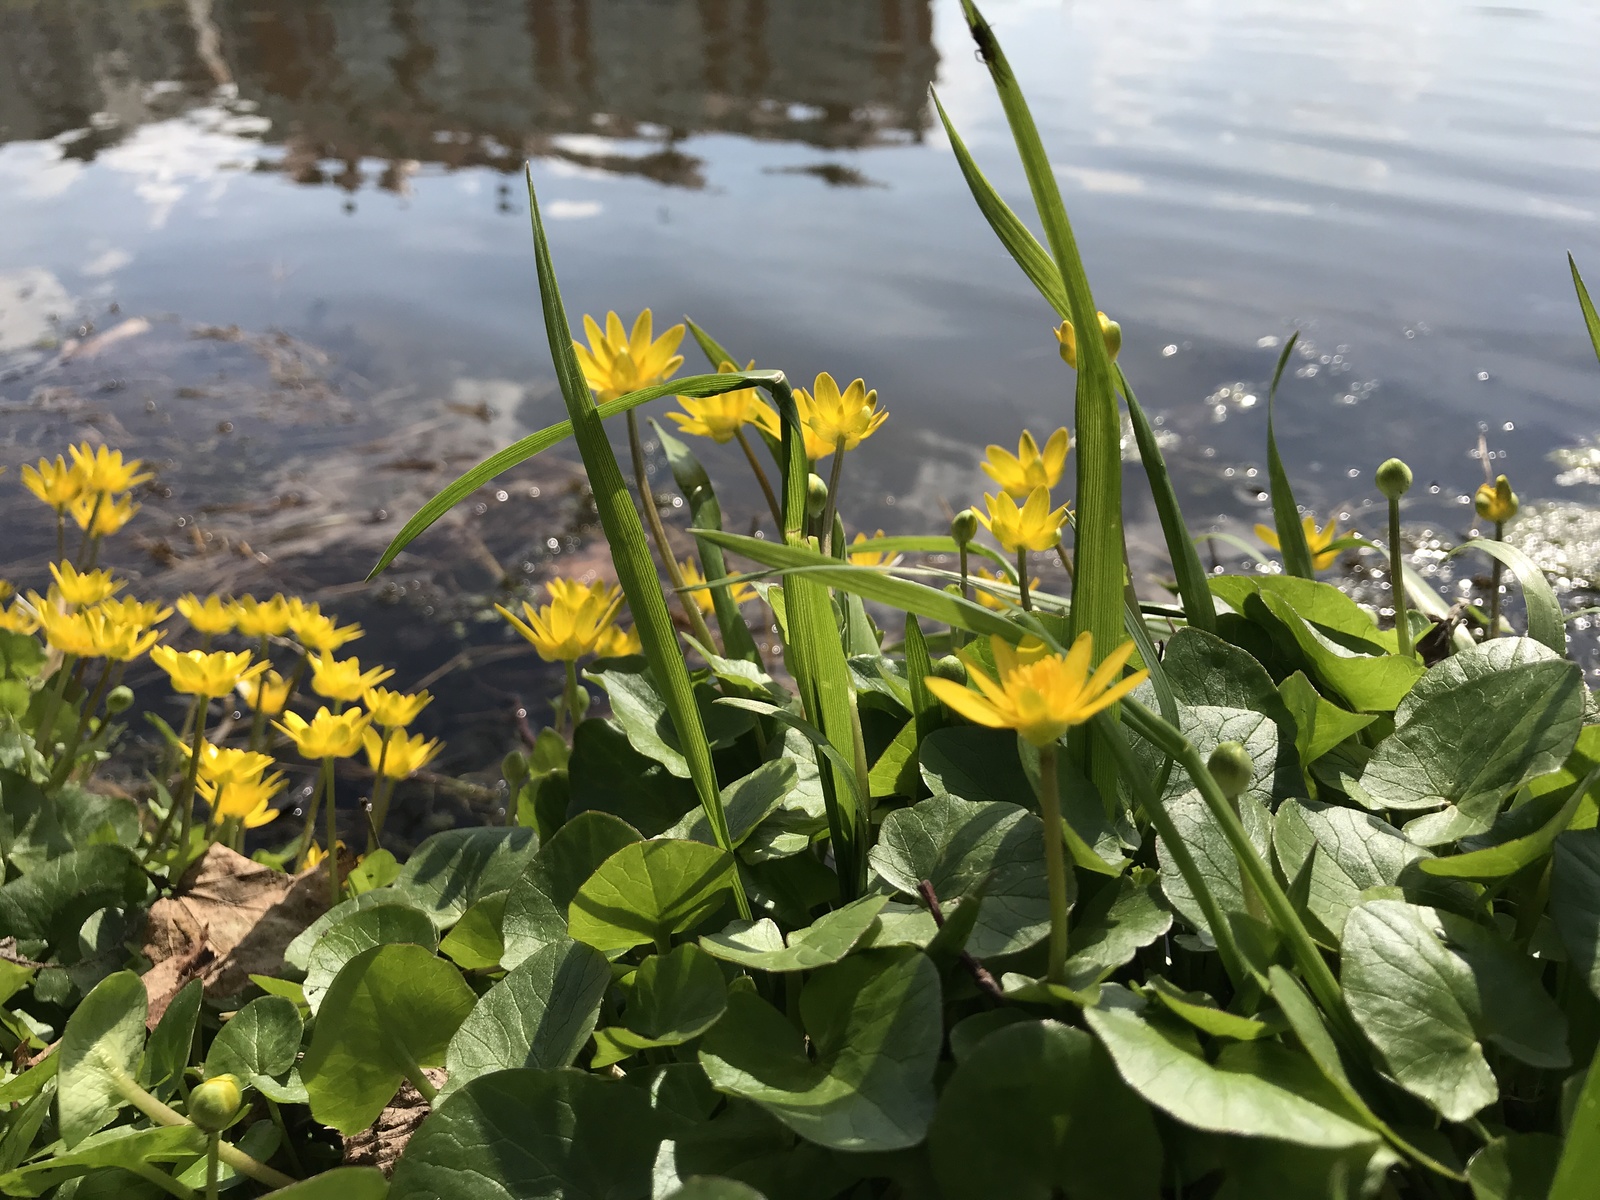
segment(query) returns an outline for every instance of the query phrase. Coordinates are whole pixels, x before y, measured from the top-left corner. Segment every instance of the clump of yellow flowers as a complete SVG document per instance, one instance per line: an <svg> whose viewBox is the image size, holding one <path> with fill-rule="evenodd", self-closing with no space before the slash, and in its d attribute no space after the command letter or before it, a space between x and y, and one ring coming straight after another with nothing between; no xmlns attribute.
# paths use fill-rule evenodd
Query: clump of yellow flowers
<svg viewBox="0 0 1600 1200"><path fill-rule="evenodd" d="M557 577L545 585L550 602L537 608L525 601L522 605L524 620L500 604L495 608L546 662L562 662L566 675L566 688L556 707L556 729L564 733L569 720L575 723L587 706L587 694L577 682L576 661L590 655L609 657L640 652L637 631L622 631L615 620L622 604L621 588L599 581L589 582Z"/></svg>
<svg viewBox="0 0 1600 1200"><path fill-rule="evenodd" d="M322 765L325 787L316 797L333 816L331 762L358 755L379 726L386 733L371 764L376 818L368 826L374 847L395 785L433 760L441 743L403 732L433 697L379 688L394 672L335 655L364 631L296 598L184 594L173 603L199 647L164 644L174 607L129 596L129 579L98 563L104 539L120 531L138 510L132 490L152 478L140 461L108 447L85 444L21 470L23 486L56 514L58 551L44 596L33 590L0 608L0 636L41 636L48 654L34 736L56 786L93 768L106 739L98 732L134 699L121 680L128 665L145 655L189 706L182 733L171 732L170 763L181 777L149 843L145 858L176 873L216 841L241 849L245 832L276 821L287 778L270 751L275 736ZM212 709L235 695L252 711L248 731L235 734L231 715L213 727ZM307 720L293 709L301 683L334 704ZM304 864L319 858L312 837L315 804L294 844ZM83 534L74 555L66 554L68 516ZM613 629L610 645L627 647L627 636ZM204 803L205 820L194 823L195 799ZM243 647L213 644L235 636L246 641ZM274 668L272 656L289 655L283 671ZM0 603L13 596L10 584L0 584ZM348 705L365 699L369 710ZM330 844L338 832L330 819Z"/></svg>

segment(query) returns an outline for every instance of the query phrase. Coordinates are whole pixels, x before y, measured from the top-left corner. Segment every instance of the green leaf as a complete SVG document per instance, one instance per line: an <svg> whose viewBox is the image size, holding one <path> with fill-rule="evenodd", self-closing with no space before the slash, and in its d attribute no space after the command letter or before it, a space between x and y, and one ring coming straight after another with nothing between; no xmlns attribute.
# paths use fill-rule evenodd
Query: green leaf
<svg viewBox="0 0 1600 1200"><path fill-rule="evenodd" d="M1288 575L1309 580L1314 579L1315 572L1299 510L1279 450L1275 433L1275 398L1282 376L1298 338L1298 329L1284 345L1275 368L1269 391L1267 419L1268 476L1272 511L1285 571Z"/></svg>
<svg viewBox="0 0 1600 1200"><path fill-rule="evenodd" d="M1398 1157L1381 1143L1344 1150L1324 1150L1260 1138L1221 1138L1214 1149L1221 1161L1224 1179L1212 1200L1327 1200L1331 1197L1350 1200L1360 1197L1378 1197Z"/></svg>
<svg viewBox="0 0 1600 1200"><path fill-rule="evenodd" d="M1467 550L1477 550L1487 554L1509 568L1522 588L1528 624L1527 635L1559 655L1566 655L1565 618L1559 603L1542 569L1520 549L1505 542L1480 538L1467 541L1451 550L1446 559Z"/></svg>
<svg viewBox="0 0 1600 1200"><path fill-rule="evenodd" d="M1307 1146L1331 1148L1351 1147L1374 1142L1377 1136L1354 1119L1345 1103L1317 1072L1311 1061L1272 1042L1233 1043L1222 1048L1214 1064L1208 1061L1192 1033L1183 1027L1150 1022L1136 1009L1103 1006L1118 995L1117 989L1102 988L1102 1006L1084 1010L1085 1019L1109 1052L1124 1080L1144 1099L1186 1125L1209 1132L1271 1138Z"/></svg>
<svg viewBox="0 0 1600 1200"><path fill-rule="evenodd" d="M395 903L377 905L352 913L329 927L316 942L308 956L306 977L302 985L305 999L313 1014L319 1011L323 997L347 962L368 949L381 945L407 943L423 946L431 952L438 947L438 933L428 913L407 905Z"/></svg>
<svg viewBox="0 0 1600 1200"><path fill-rule="evenodd" d="M590 1067L597 1070L628 1058L636 1052L655 1047L681 1045L708 1031L727 1008L727 987L721 970L711 956L692 944L684 944L667 953L649 956L635 973L620 1024L609 1025L595 1033L596 1051Z"/></svg>
<svg viewBox="0 0 1600 1200"><path fill-rule="evenodd" d="M730 840L735 847L741 846L759 824L779 807L798 782L797 766L790 758L778 758L764 763L721 789L721 796L728 823ZM708 821L701 810L691 810L679 823L664 833L666 837L715 844Z"/></svg>
<svg viewBox="0 0 1600 1200"><path fill-rule="evenodd" d="M1279 589L1263 587L1255 604L1246 603L1246 613L1253 618L1263 614L1285 632L1298 653L1324 684L1340 695L1352 708L1364 712L1388 712L1400 702L1425 669L1418 660L1372 646L1370 642L1352 637L1348 631L1332 626L1325 626L1295 608Z"/></svg>
<svg viewBox="0 0 1600 1200"><path fill-rule="evenodd" d="M1033 803L1033 786L1017 755L1016 738L1008 731L969 726L956 726L937 730L926 738L919 749L920 767L924 781L934 795L949 795L973 802L1001 801L1013 804Z"/></svg>
<svg viewBox="0 0 1600 1200"><path fill-rule="evenodd" d="M1547 1200L1582 1200L1589 1195L1600 1168L1600 1049L1597 1049L1588 1069L1572 1115L1571 1125Z"/></svg>
<svg viewBox="0 0 1600 1200"><path fill-rule="evenodd" d="M658 691L645 658L638 655L604 660L602 669L585 671L583 675L607 692L614 718L638 752L664 765L671 774L687 780L690 776L688 764L678 747L677 736L665 702ZM705 735L715 748L729 745L753 725L753 718L745 712L714 704L716 693L705 684L695 688L695 696L705 727Z"/></svg>
<svg viewBox="0 0 1600 1200"><path fill-rule="evenodd" d="M1301 763L1307 766L1368 726L1376 719L1375 714L1352 714L1319 694L1302 671L1296 671L1278 684L1278 689L1295 722L1296 730L1295 744Z"/></svg>
<svg viewBox="0 0 1600 1200"><path fill-rule="evenodd" d="M1251 1041L1280 1032L1284 1025L1226 1011L1220 1008L1211 997L1198 993L1183 991L1157 974L1148 978L1144 991L1170 1013L1209 1036L1240 1041Z"/></svg>
<svg viewBox="0 0 1600 1200"><path fill-rule="evenodd" d="M1549 887L1548 911L1574 968L1596 996L1600 996L1600 829L1562 832L1555 840Z"/></svg>
<svg viewBox="0 0 1600 1200"><path fill-rule="evenodd" d="M95 1171L116 1168L135 1170L147 1164L182 1162L204 1152L206 1138L197 1128L185 1125L139 1129L126 1126L106 1131L84 1140L72 1152L56 1154L0 1176L0 1194L17 1197L42 1195L52 1188Z"/></svg>
<svg viewBox="0 0 1600 1200"><path fill-rule="evenodd" d="M1598 314L1576 265L1575 260L1569 251L1568 260L1583 319L1593 347L1598 358L1600 358L1600 314Z"/></svg>
<svg viewBox="0 0 1600 1200"><path fill-rule="evenodd" d="M453 925L476 900L494 892L507 889L525 868L537 849L537 840L532 829L477 827L446 830L427 838L408 859L392 887L398 898L428 913L440 929Z"/></svg>
<svg viewBox="0 0 1600 1200"><path fill-rule="evenodd" d="M1341 977L1349 1010L1398 1083L1450 1120L1465 1121L1498 1097L1498 1085L1483 1053L1482 1041L1491 1040L1508 1053L1538 1066L1558 1066L1566 1063L1565 1019L1543 990L1529 961L1462 918L1398 901L1374 900L1352 911L1346 921L1341 952Z"/></svg>
<svg viewBox="0 0 1600 1200"><path fill-rule="evenodd" d="M439 950L464 970L482 970L499 965L505 949L501 930L510 889L488 894L474 903L439 944Z"/></svg>
<svg viewBox="0 0 1600 1200"><path fill-rule="evenodd" d="M573 433L572 421L562 421L525 437L489 457L436 494L411 517L391 541L367 577L369 581L384 570L417 537L463 499L504 472L565 440ZM632 392L592 408L600 420L620 414L667 395L711 396L769 381L775 373L764 371L690 376Z"/></svg>
<svg viewBox="0 0 1600 1200"><path fill-rule="evenodd" d="M691 783L672 775L664 765L635 751L625 734L610 721L591 719L580 722L573 736L573 749L568 772L569 797L563 816L575 816L588 810L609 813L647 836L655 836L672 826L698 804Z"/></svg>
<svg viewBox="0 0 1600 1200"><path fill-rule="evenodd" d="M202 980L193 979L183 987L171 1001L149 1039L139 1077L142 1085L159 1099L163 1099L176 1090L179 1077L190 1061L203 990Z"/></svg>
<svg viewBox="0 0 1600 1200"><path fill-rule="evenodd" d="M389 1183L376 1167L339 1167L271 1193L275 1200L384 1200L389 1194Z"/></svg>
<svg viewBox="0 0 1600 1200"><path fill-rule="evenodd" d="M1573 748L1583 718L1584 692L1580 668L1570 662L1551 660L1527 663L1458 681L1452 674L1438 691L1430 688L1423 699L1398 711L1395 732L1378 746L1360 780L1360 788L1378 806L1399 810L1449 806L1448 810L1408 826L1407 834L1425 846L1488 830L1507 796L1534 777L1559 769Z"/></svg>
<svg viewBox="0 0 1600 1200"><path fill-rule="evenodd" d="M481 1076L460 1089L417 1130L394 1168L389 1200L571 1200L578 1198L642 1200L651 1194L651 1175L662 1133L660 1119L652 1112L649 1093L641 1087L573 1070L524 1068Z"/></svg>
<svg viewBox="0 0 1600 1200"><path fill-rule="evenodd" d="M455 967L420 945L392 944L365 950L345 965L325 997L300 1069L315 1118L349 1136L372 1124L393 1097L403 1078L418 1079L422 1068L443 1066L449 1041L472 1009L476 998Z"/></svg>
<svg viewBox="0 0 1600 1200"><path fill-rule="evenodd" d="M1080 1200L1156 1200L1162 1179L1162 1145L1148 1107L1122 1081L1104 1049L1085 1032L1050 1021L1013 1024L985 1037L959 1065L944 1088L927 1140L934 1173L945 1200L1048 1200L1061 1194Z"/></svg>
<svg viewBox="0 0 1600 1200"><path fill-rule="evenodd" d="M1550 819L1528 834L1454 856L1425 859L1418 864L1423 872L1432 875L1474 880L1497 879L1512 875L1549 855L1559 835L1567 829L1591 786L1600 779L1599 767L1578 786Z"/></svg>
<svg viewBox="0 0 1600 1200"><path fill-rule="evenodd" d="M538 851L528 869L509 889L502 931L506 947L500 965L513 969L545 946L562 946L568 941L568 910L579 889L607 859L624 847L641 840L637 831L621 820L606 813L586 812L571 819Z"/></svg>
<svg viewBox="0 0 1600 1200"><path fill-rule="evenodd" d="M265 996L253 1000L241 1009L224 1025L212 1042L205 1059L205 1077L211 1078L221 1074L231 1074L243 1081L254 1084L257 1078L272 1080L287 1073L294 1065L300 1051L303 1023L297 1005L280 996Z"/></svg>
<svg viewBox="0 0 1600 1200"><path fill-rule="evenodd" d="M23 940L39 939L54 947L75 945L84 921L95 911L109 906L132 907L141 904L148 892L148 882L132 851L119 845L101 844L69 852L44 863L0 887L0 933Z"/></svg>
<svg viewBox="0 0 1600 1200"><path fill-rule="evenodd" d="M589 387L578 364L529 167L527 177L535 253L545 327L556 372L616 572L656 684L660 688L700 802L721 848L731 850L725 818L721 809L711 749L645 533ZM748 903L737 875L730 880L742 915L748 915ZM732 374L717 376L719 389L729 380L743 387L759 380ZM686 395L681 380L664 390ZM782 376L768 373L765 383L781 382Z"/></svg>
<svg viewBox="0 0 1600 1200"><path fill-rule="evenodd" d="M1474 1200L1555 1200L1551 1190L1562 1149L1561 1139L1546 1133L1512 1133L1491 1141L1475 1154L1468 1165L1468 1177Z"/></svg>
<svg viewBox="0 0 1600 1200"><path fill-rule="evenodd" d="M1018 805L995 802L973 803L950 796L937 796L891 813L885 818L870 858L874 871L899 892L915 896L920 882L927 879L941 901L958 901L985 879L989 881L967 949L979 959L1026 950L1049 935L1050 916L1044 866L1044 826L1037 816Z"/></svg>
<svg viewBox="0 0 1600 1200"><path fill-rule="evenodd" d="M790 933L786 940L778 925L766 917L754 923L737 921L718 933L701 936L699 944L709 955L752 969L777 972L812 970L840 961L862 940L888 902L888 896L869 895L826 914L808 927Z"/></svg>
<svg viewBox="0 0 1600 1200"><path fill-rule="evenodd" d="M737 988L730 996L727 1013L703 1038L698 1058L717 1090L757 1103L809 1141L838 1150L894 1150L922 1142L935 1107L933 1080L943 1038L939 976L931 961L916 949L862 951L812 974L799 995L799 1015L810 1045L783 1015L749 991Z"/></svg>
<svg viewBox="0 0 1600 1200"><path fill-rule="evenodd" d="M766 1200L761 1193L740 1182L724 1178L699 1176L688 1179L681 1187L666 1195L665 1200Z"/></svg>
<svg viewBox="0 0 1600 1200"><path fill-rule="evenodd" d="M1080 902L1068 941L1071 953L1066 962L1066 983L1072 989L1081 990L1101 981L1133 959L1139 949L1155 943L1170 930L1173 914L1159 902L1154 872L1138 868L1134 872L1100 888L1087 902Z"/></svg>
<svg viewBox="0 0 1600 1200"><path fill-rule="evenodd" d="M145 1047L145 1025L148 1009L147 992L136 973L122 970L106 977L86 995L66 1022L59 1050L57 1103L60 1140L71 1150L108 1123L126 1103L126 1087L136 1076Z"/></svg>
<svg viewBox="0 0 1600 1200"><path fill-rule="evenodd" d="M595 1027L601 1002L611 982L611 972L603 955L586 945L565 941L543 945L492 986L481 998L451 1040L445 1057L449 1076L441 1094L450 1095L471 1080L495 1071L525 1067L556 1068L571 1066Z"/></svg>
<svg viewBox="0 0 1600 1200"><path fill-rule="evenodd" d="M708 918L729 898L724 894L734 885L734 860L728 852L694 841L658 840L628 844L610 856L579 889L569 908L568 923L571 937L605 951L624 951L645 943L663 944L673 934L684 932Z"/></svg>

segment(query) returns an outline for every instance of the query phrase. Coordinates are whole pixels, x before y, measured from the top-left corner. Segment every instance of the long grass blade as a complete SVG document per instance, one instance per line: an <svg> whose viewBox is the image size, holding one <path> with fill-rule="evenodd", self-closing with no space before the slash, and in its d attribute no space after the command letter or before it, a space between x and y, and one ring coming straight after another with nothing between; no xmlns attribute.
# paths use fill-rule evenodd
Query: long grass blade
<svg viewBox="0 0 1600 1200"><path fill-rule="evenodd" d="M1527 635L1562 656L1566 656L1565 621L1559 602L1542 569L1521 550L1502 541L1481 538L1467 541L1450 551L1447 558L1468 550L1481 551L1496 559L1511 571L1522 588L1527 619Z"/></svg>
<svg viewBox="0 0 1600 1200"><path fill-rule="evenodd" d="M715 773L710 746L641 520L576 356L530 171L527 176L537 270L545 325L557 375L619 581L631 611L648 662L670 716L698 796L718 846L731 852L732 844ZM735 892L741 915L748 919L751 910L741 882L735 879Z"/></svg>
<svg viewBox="0 0 1600 1200"><path fill-rule="evenodd" d="M710 587L713 610L722 635L724 652L728 657L742 659L761 665L762 661L753 638L725 579L727 573L721 547L696 538L703 575ZM661 445L675 480L687 503L691 522L694 526L721 529L722 512L708 473L685 443L668 433L652 418L651 425Z"/></svg>
<svg viewBox="0 0 1600 1200"><path fill-rule="evenodd" d="M368 576L368 581L384 570L406 546L464 498L500 474L558 444L573 434L572 421L562 421L518 440L472 468L427 501L393 538ZM748 386L769 386L777 372L762 371L692 376L629 393L596 407L600 419L620 414L666 395L711 396Z"/></svg>
<svg viewBox="0 0 1600 1200"><path fill-rule="evenodd" d="M1116 378L1127 404L1136 442L1168 549L1185 615L1190 623L1208 632L1216 632L1216 614L1207 574L1185 523L1171 477L1152 427L1120 367L1114 366Z"/></svg>
<svg viewBox="0 0 1600 1200"><path fill-rule="evenodd" d="M1279 357L1269 390L1267 431L1269 482L1272 513L1280 544L1280 552L1286 573L1311 580L1315 574L1305 533L1289 480L1280 455L1275 435L1275 400L1280 381L1298 338L1297 330L1288 340Z"/></svg>
<svg viewBox="0 0 1600 1200"><path fill-rule="evenodd" d="M1579 272L1574 258L1569 251L1568 257L1570 269L1587 330L1596 355L1600 359L1600 317Z"/></svg>
<svg viewBox="0 0 1600 1200"><path fill-rule="evenodd" d="M717 369L724 362L737 364L737 359L698 324L686 316L684 320L697 344L713 369Z"/></svg>
<svg viewBox="0 0 1600 1200"><path fill-rule="evenodd" d="M1597 1050L1578 1098L1568 1133L1556 1170L1548 1200L1585 1200L1592 1195L1596 1178L1600 1178L1600 1050Z"/></svg>

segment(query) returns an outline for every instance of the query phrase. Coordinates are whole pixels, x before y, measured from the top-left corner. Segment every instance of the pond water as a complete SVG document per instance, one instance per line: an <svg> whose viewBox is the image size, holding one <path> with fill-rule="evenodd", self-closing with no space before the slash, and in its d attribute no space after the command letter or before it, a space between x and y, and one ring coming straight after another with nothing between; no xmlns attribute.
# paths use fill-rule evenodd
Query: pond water
<svg viewBox="0 0 1600 1200"><path fill-rule="evenodd" d="M526 658L488 669L503 641L481 598L500 577L593 569L599 554L569 460L530 465L462 511L374 590L357 583L399 518L488 450L562 416L537 311L521 164L530 157L571 312L689 314L732 349L805 381L821 369L877 387L891 421L849 461L844 504L853 527L920 532L982 494L981 446L1068 421L1072 378L1055 353L1051 316L977 215L926 98L932 84L999 190L1026 212L1027 194L1004 121L953 0L239 0L13 0L0 6L0 456L9 467L88 435L146 455L161 469L124 556L152 590L292 586L343 600L375 629L370 654L404 656L418 676L479 650L471 709L498 712L528 688ZM1162 426L1191 525L1245 535L1263 512L1265 386L1284 338L1302 335L1279 405L1282 445L1304 502L1379 535L1370 472L1389 453L1408 457L1421 483L1407 512L1418 533L1457 541L1473 524L1469 495L1483 475L1479 435L1523 496L1555 513L1551 552L1580 584L1598 573L1588 510L1600 477L1600 370L1583 334L1564 257L1568 249L1600 281L1600 7L1577 0L1478 5L1454 0L1239 0L994 0L989 12L1037 114L1101 305L1123 324L1125 371ZM0 574L31 580L54 548L50 527L8 501ZM701 448L735 522L759 511L736 452ZM1159 533L1139 487L1130 486L1130 541L1158 575Z"/></svg>

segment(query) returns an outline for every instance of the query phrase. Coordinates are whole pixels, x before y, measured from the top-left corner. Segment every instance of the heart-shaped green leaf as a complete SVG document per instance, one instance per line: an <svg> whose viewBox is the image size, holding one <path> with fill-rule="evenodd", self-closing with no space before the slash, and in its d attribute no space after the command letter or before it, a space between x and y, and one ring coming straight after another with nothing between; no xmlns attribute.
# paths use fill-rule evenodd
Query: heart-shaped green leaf
<svg viewBox="0 0 1600 1200"><path fill-rule="evenodd" d="M648 957L635 973L621 1022L596 1032L596 1052L591 1064L594 1069L605 1067L651 1047L680 1045L706 1032L723 1014L727 1005L727 989L721 969L710 956L694 945L685 944L667 954Z"/></svg>
<svg viewBox="0 0 1600 1200"><path fill-rule="evenodd" d="M300 1049L303 1025L297 1005L282 997L269 995L255 999L243 1007L226 1023L213 1040L206 1057L205 1074L207 1078L228 1073L259 1087L288 1072L294 1065Z"/></svg>
<svg viewBox="0 0 1600 1200"><path fill-rule="evenodd" d="M728 852L693 840L657 840L628 844L609 857L578 890L567 912L570 936L604 951L625 951L644 943L660 943L701 923L731 898L735 862Z"/></svg>
<svg viewBox="0 0 1600 1200"><path fill-rule="evenodd" d="M176 1089L179 1076L189 1064L203 991L202 980L194 979L184 986L171 1001L149 1039L140 1076L141 1083L159 1099L164 1099Z"/></svg>
<svg viewBox="0 0 1600 1200"><path fill-rule="evenodd" d="M530 862L538 845L533 830L525 828L475 827L445 830L426 839L405 863L392 887L402 901L426 911L441 929L454 924L475 901L488 894L509 888Z"/></svg>
<svg viewBox="0 0 1600 1200"><path fill-rule="evenodd" d="M419 909L404 904L379 904L351 914L329 927L318 940L308 955L306 977L302 985L305 998L314 1015L319 1009L324 995L345 964L362 952L378 945L406 943L420 945L432 952L438 945L437 929L429 915Z"/></svg>
<svg viewBox="0 0 1600 1200"><path fill-rule="evenodd" d="M529 867L508 891L502 929L505 948L500 965L513 969L543 946L564 944L568 939L568 910L579 889L607 859L627 845L640 841L639 832L615 816L600 812L584 812L567 822L540 848Z"/></svg>
<svg viewBox="0 0 1600 1200"><path fill-rule="evenodd" d="M58 1119L61 1140L70 1150L108 1123L127 1102L127 1085L135 1079L145 1048L145 1024L149 1005L143 984L133 971L122 971L108 976L86 995L66 1023L59 1050Z"/></svg>
<svg viewBox="0 0 1600 1200"><path fill-rule="evenodd" d="M700 940L701 948L715 957L753 969L780 972L811 970L837 962L844 958L873 925L888 902L887 895L866 896L826 914L808 927L789 933L786 940L778 925L766 917L754 923L737 921L718 933L705 935Z"/></svg>

